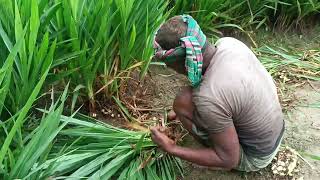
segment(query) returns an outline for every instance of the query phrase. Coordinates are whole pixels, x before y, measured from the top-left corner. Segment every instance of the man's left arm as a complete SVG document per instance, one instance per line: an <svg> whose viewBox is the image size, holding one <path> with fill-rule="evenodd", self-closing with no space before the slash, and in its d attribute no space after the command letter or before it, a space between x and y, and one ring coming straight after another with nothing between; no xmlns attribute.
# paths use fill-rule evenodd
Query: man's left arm
<svg viewBox="0 0 320 180"><path fill-rule="evenodd" d="M212 146L213 147L207 148L195 149L182 147L177 145L170 139L164 134L159 131L159 127L155 127L151 129L151 135L154 142L161 148L165 151L172 155L176 156L182 159L195 163L199 165L219 168L230 169L234 168L238 165L240 157L240 147L237 134L234 125L229 125L231 126L225 128L222 132L217 133L209 135L209 140Z"/></svg>

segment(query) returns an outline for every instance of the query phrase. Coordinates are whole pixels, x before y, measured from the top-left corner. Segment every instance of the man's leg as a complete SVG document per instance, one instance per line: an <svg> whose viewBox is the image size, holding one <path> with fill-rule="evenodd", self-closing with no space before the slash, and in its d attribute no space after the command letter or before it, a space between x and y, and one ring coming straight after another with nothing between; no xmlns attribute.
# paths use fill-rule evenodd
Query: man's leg
<svg viewBox="0 0 320 180"><path fill-rule="evenodd" d="M209 146L208 142L204 139L197 135L194 131L193 126L195 126L192 120L193 120L193 116L194 106L192 99L192 89L191 87L187 87L182 89L182 90L176 97L173 104L173 110L176 114L176 119L180 121L186 130L199 142L203 145L205 146ZM219 168L213 167L208 167L198 166L198 165L195 167L202 168L207 168L213 170L230 170L228 169ZM172 116L174 115L169 115Z"/></svg>
<svg viewBox="0 0 320 180"><path fill-rule="evenodd" d="M207 146L208 145L205 141L205 140L201 138L196 134L194 133L193 128L194 124L192 121L193 117L194 105L192 101L192 88L190 87L185 87L187 88L183 88L182 90L176 97L173 104L173 109L176 114L176 119L180 121L185 129L198 141L202 144Z"/></svg>

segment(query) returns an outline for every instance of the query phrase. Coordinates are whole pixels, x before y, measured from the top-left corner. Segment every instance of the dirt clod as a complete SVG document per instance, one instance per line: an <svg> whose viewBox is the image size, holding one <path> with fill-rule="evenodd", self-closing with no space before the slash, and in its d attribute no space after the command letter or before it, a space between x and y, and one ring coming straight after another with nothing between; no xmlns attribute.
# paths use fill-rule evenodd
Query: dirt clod
<svg viewBox="0 0 320 180"><path fill-rule="evenodd" d="M271 166L272 173L276 176L285 177L285 176L294 177L294 176L298 171L299 173L298 164L298 157L297 152L293 149L287 146L285 148L279 151L277 155L274 159Z"/></svg>

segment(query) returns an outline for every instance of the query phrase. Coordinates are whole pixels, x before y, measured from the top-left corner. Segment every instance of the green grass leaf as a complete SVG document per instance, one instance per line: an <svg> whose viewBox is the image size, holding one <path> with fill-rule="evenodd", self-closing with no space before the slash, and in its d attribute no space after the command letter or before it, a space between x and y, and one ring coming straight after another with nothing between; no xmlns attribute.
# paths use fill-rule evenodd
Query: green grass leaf
<svg viewBox="0 0 320 180"><path fill-rule="evenodd" d="M13 126L10 131L3 144L1 147L0 154L0 164L2 164L4 158L7 152L13 138L16 132L21 128L25 118L27 114L32 106L33 102L36 100L38 93L39 93L42 86L48 73L49 69L47 69L44 73L32 92L30 96L21 110L18 115ZM15 44L16 49L14 48L13 52L14 52L15 54L19 47L18 46L17 48ZM17 46L20 45L20 43L18 43Z"/></svg>

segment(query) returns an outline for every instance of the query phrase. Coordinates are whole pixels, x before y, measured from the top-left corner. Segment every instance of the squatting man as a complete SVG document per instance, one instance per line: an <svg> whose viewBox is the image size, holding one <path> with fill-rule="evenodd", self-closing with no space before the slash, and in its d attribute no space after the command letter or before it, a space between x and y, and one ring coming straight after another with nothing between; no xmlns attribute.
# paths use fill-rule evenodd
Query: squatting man
<svg viewBox="0 0 320 180"><path fill-rule="evenodd" d="M187 76L191 85L182 89L175 99L173 105L173 110L168 113L168 120L179 120L187 131L198 141L203 144L203 148L193 149L176 145L168 136L161 132L160 127L151 127L151 139L162 149L172 155L199 165L228 170L235 169L241 171L256 171L267 166L272 160L279 149L285 128L282 112L273 79L254 54L245 44L236 39L229 37L219 39L214 45L209 43L195 20L190 15L182 15L171 18L160 27L155 36L154 47L156 52L154 58L163 62L177 72Z"/></svg>

